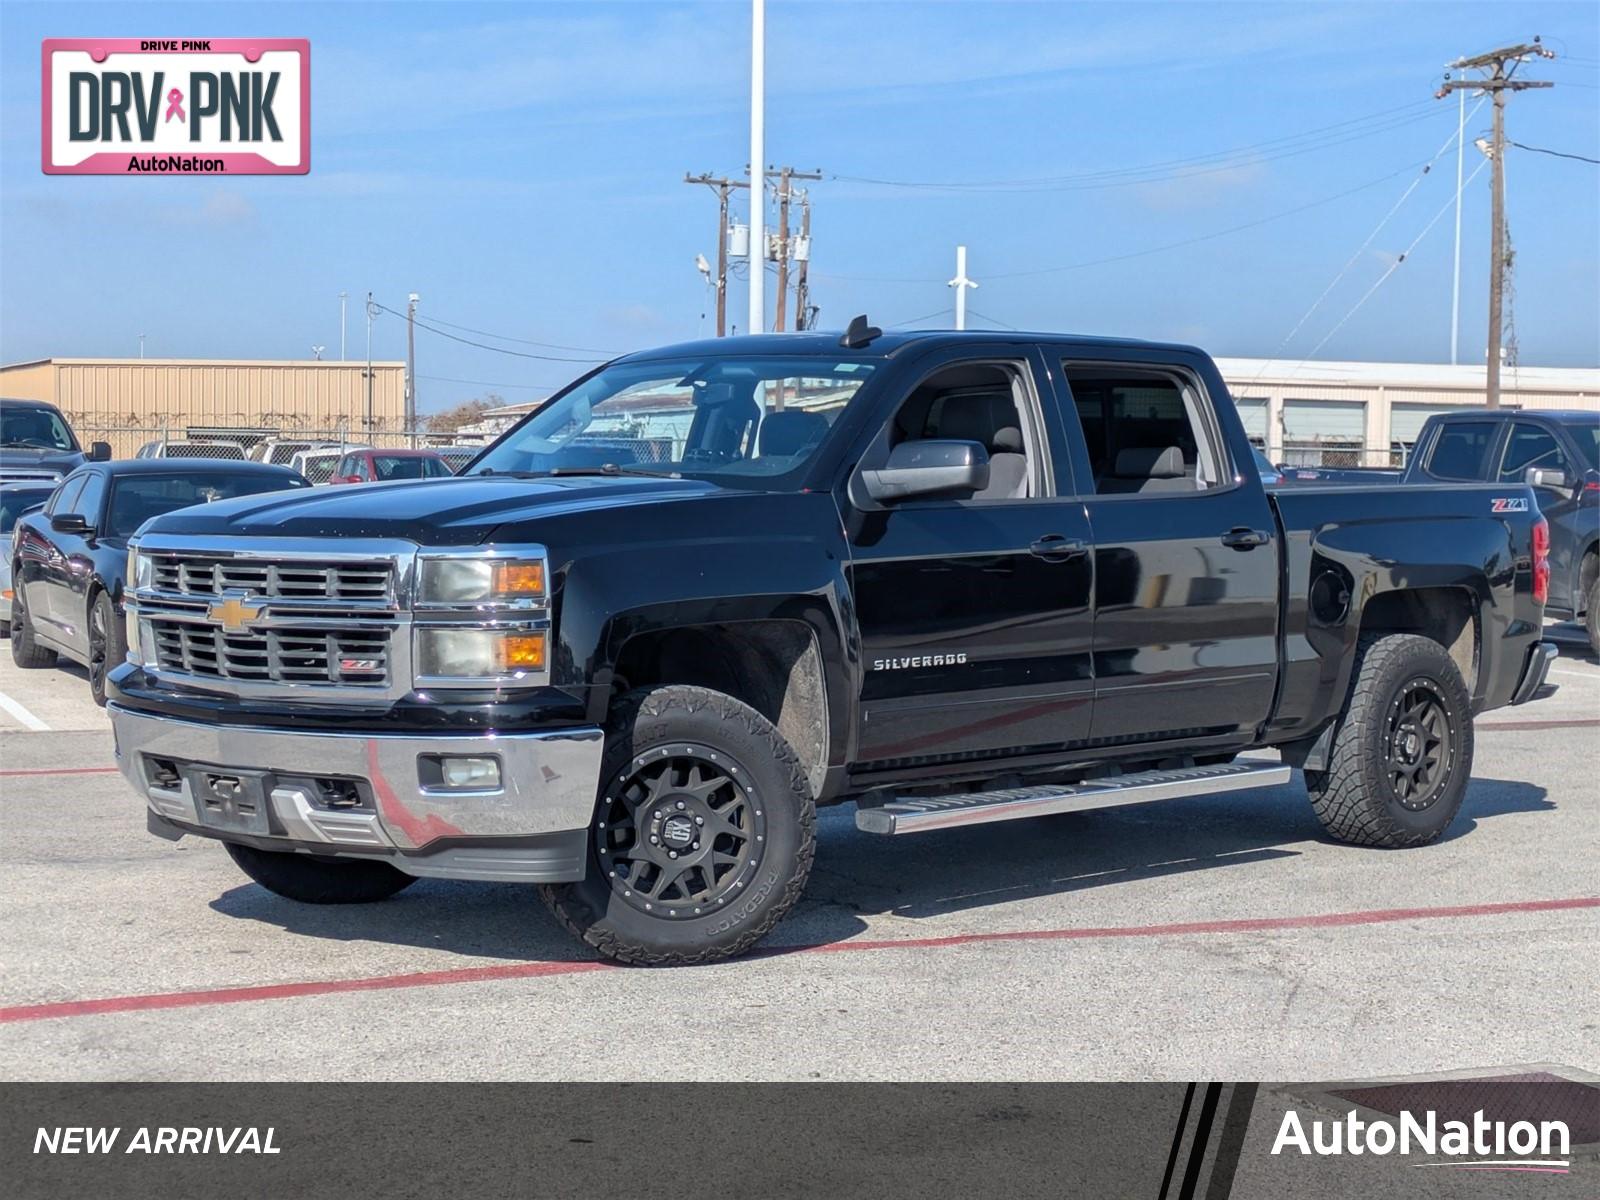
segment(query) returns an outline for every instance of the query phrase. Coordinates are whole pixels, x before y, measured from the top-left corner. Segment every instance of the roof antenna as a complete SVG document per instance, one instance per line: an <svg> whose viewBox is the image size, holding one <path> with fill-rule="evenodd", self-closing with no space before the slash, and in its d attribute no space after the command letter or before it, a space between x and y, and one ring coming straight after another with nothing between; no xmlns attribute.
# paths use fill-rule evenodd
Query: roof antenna
<svg viewBox="0 0 1600 1200"><path fill-rule="evenodd" d="M840 338L839 344L844 348L857 349L867 346L874 340L882 335L882 330L869 324L865 313L852 318L846 333Z"/></svg>

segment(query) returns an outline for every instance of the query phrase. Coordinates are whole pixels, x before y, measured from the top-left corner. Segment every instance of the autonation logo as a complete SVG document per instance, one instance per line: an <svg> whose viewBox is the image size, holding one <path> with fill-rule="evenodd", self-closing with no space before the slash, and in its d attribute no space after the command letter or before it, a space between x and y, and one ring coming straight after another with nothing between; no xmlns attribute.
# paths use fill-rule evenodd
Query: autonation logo
<svg viewBox="0 0 1600 1200"><path fill-rule="evenodd" d="M1570 1167L1570 1131L1565 1121L1492 1121L1479 1109L1470 1121L1454 1120L1440 1121L1432 1110L1420 1116L1403 1109L1393 1121L1364 1121L1354 1110L1338 1120L1313 1119L1308 1126L1293 1108L1285 1112L1270 1153L1276 1156L1292 1150L1304 1156L1412 1155L1447 1156L1458 1161L1412 1164L1419 1166L1509 1170L1545 1173L1567 1173Z"/></svg>

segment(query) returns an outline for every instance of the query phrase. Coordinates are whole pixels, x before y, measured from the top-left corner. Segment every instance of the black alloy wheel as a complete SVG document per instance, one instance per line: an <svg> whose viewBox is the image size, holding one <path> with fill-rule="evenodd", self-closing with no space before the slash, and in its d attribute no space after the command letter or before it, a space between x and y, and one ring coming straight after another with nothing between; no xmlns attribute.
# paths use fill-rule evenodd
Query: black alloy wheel
<svg viewBox="0 0 1600 1200"><path fill-rule="evenodd" d="M1391 705L1388 724L1386 775L1396 800L1408 811L1419 812L1434 804L1443 792L1453 766L1450 716L1445 702L1432 680L1417 678L1408 682L1395 697Z"/></svg>
<svg viewBox="0 0 1600 1200"><path fill-rule="evenodd" d="M766 817L747 773L725 753L704 745L678 744L653 749L633 761L603 797L593 831L596 857L615 895L629 906L658 918L692 920L734 900L759 869L765 850Z"/></svg>

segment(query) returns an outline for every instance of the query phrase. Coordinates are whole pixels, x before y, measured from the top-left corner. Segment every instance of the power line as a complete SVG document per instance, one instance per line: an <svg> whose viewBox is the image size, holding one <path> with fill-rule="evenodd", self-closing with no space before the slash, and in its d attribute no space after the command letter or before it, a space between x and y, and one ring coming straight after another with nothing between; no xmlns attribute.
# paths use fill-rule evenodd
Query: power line
<svg viewBox="0 0 1600 1200"><path fill-rule="evenodd" d="M1373 228L1316 299L1280 342L1272 357L1266 360L1252 381L1251 386L1260 379L1268 367L1289 344L1324 302L1430 172L1434 163L1448 151L1462 134L1459 126L1442 145ZM1486 101L1481 98L1466 117L1474 116Z"/></svg>
<svg viewBox="0 0 1600 1200"><path fill-rule="evenodd" d="M1344 315L1296 366L1295 370L1314 357L1319 350L1330 340L1387 280L1411 254L1427 234L1451 208L1456 200L1453 193L1451 200L1441 207L1406 248ZM1463 182L1457 193L1463 191L1489 163L1484 159Z"/></svg>
<svg viewBox="0 0 1600 1200"><path fill-rule="evenodd" d="M1411 163L1399 169L1340 192L1321 197L1313 201L1254 220L1202 235L1137 251L1059 266L1006 273L990 273L985 277L992 280L1029 277L1066 272L1123 261L1202 243L1253 228L1339 200L1387 181L1418 167L1422 163Z"/></svg>
<svg viewBox="0 0 1600 1200"><path fill-rule="evenodd" d="M1593 164L1600 165L1600 159L1542 148L1529 146L1518 142L1508 140L1507 144L1525 150Z"/></svg>
<svg viewBox="0 0 1600 1200"><path fill-rule="evenodd" d="M416 326L442 337L470 346L511 356L542 361L579 363L590 364L603 361L605 359L563 357L537 354L509 349L467 339L438 328L421 320L415 320ZM398 317L405 318L406 314L394 310L374 301L372 306L380 311Z"/></svg>
<svg viewBox="0 0 1600 1200"><path fill-rule="evenodd" d="M486 387L538 390L554 390L567 385L563 384L556 385L539 383L517 383L446 377L419 374L417 378L434 382L447 382Z"/></svg>
<svg viewBox="0 0 1600 1200"><path fill-rule="evenodd" d="M613 356L621 351L558 344L504 335L442 320L431 316L433 323L462 331L503 341L554 349L594 353Z"/></svg>
<svg viewBox="0 0 1600 1200"><path fill-rule="evenodd" d="M1418 101L1390 110L1296 134L1221 151L1124 168L1114 168L1052 176L1005 180L969 181L911 181L836 174L831 177L836 180L907 189L958 191L1035 191L1076 190L1154 182L1165 176L1188 178L1236 167L1240 162L1264 162L1337 145L1429 119L1435 114L1426 101ZM1375 121L1381 122L1358 129L1349 127Z"/></svg>
<svg viewBox="0 0 1600 1200"><path fill-rule="evenodd" d="M895 328L912 325L916 325L933 318L947 315L952 311L948 306L930 313L907 319L890 323L886 328Z"/></svg>
<svg viewBox="0 0 1600 1200"><path fill-rule="evenodd" d="M989 323L999 326L1004 329L1012 331L1017 331L1019 327L983 313L968 306L967 313Z"/></svg>

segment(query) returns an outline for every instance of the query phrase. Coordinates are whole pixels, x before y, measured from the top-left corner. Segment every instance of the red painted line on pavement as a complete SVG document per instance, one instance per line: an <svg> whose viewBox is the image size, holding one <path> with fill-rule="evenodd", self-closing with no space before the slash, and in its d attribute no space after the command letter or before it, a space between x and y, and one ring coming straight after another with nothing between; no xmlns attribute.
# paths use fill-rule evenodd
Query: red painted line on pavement
<svg viewBox="0 0 1600 1200"><path fill-rule="evenodd" d="M1539 720L1480 722L1475 724L1475 732L1483 732L1501 730L1544 730L1570 728L1600 727L1600 719L1567 719L1563 720Z"/></svg>
<svg viewBox="0 0 1600 1200"><path fill-rule="evenodd" d="M1565 898L1426 908L1410 908L1284 917L1209 921L1126 927L1078 928L971 933L930 938L851 941L771 948L757 952L753 957L781 957L798 953L849 953L888 950L943 948L986 943L1152 937L1342 927L1419 920L1580 909L1600 907L1600 897ZM596 961L543 961L350 979L313 981L125 996L14 1006L0 1009L0 1023L138 1011L192 1007L331 994L559 976L615 969L613 964Z"/></svg>
<svg viewBox="0 0 1600 1200"><path fill-rule="evenodd" d="M12 769L0 770L0 777L43 776L118 773L119 768L111 766L109 767L49 768L37 769Z"/></svg>

